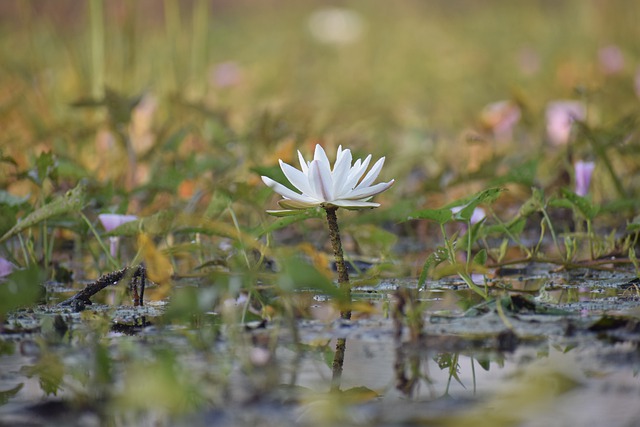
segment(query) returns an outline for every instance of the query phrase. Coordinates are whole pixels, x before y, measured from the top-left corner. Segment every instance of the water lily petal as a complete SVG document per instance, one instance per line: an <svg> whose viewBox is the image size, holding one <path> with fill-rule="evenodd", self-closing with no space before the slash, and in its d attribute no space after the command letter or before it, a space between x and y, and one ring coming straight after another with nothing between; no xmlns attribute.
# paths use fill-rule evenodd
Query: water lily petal
<svg viewBox="0 0 640 427"><path fill-rule="evenodd" d="M279 183L266 176L261 176L263 182L277 193L288 199L295 200L304 203L311 203L315 200L307 195L299 194Z"/></svg>
<svg viewBox="0 0 640 427"><path fill-rule="evenodd" d="M333 184L330 170L328 165L319 160L315 159L311 163L309 169L309 181L317 199L327 203L333 199Z"/></svg>
<svg viewBox="0 0 640 427"><path fill-rule="evenodd" d="M317 144L316 145L314 153L314 159L312 160L317 160L326 164L329 168L330 170L330 163L325 151L321 145Z"/></svg>
<svg viewBox="0 0 640 427"><path fill-rule="evenodd" d="M358 161L355 162L353 167L352 167L348 176L340 190L339 195L344 195L356 188L358 182L362 176L365 172L369 164L371 159L371 155L368 155L363 162L358 164Z"/></svg>
<svg viewBox="0 0 640 427"><path fill-rule="evenodd" d="M349 193L347 196L348 199L361 199L371 197L382 192L387 190L389 188L394 184L394 180L387 182L379 183L372 186L361 188L356 189Z"/></svg>
<svg viewBox="0 0 640 427"><path fill-rule="evenodd" d="M364 160L357 158L354 162L351 150L338 147L335 162L332 166L322 146L318 144L315 148L313 161L306 162L300 151L298 151L298 159L300 163L300 170L280 160L280 166L285 176L295 189L292 189L265 176L262 177L263 182L284 198L278 202L283 208L290 210L276 211L286 215L292 211L306 209L319 206L327 207L331 206L357 209L379 207L378 203L369 201L373 196L384 191L393 185L394 181L372 185L380 173L386 158L379 159L367 173L372 156L368 155Z"/></svg>
<svg viewBox="0 0 640 427"><path fill-rule="evenodd" d="M361 188L367 187L373 183L378 176L384 164L385 157L383 157L377 161L364 178L357 186L356 189Z"/></svg>
<svg viewBox="0 0 640 427"><path fill-rule="evenodd" d="M302 172L306 175L308 174L308 165L304 158L299 150L298 151L298 157L301 167Z"/></svg>
<svg viewBox="0 0 640 427"><path fill-rule="evenodd" d="M293 185L303 194L311 195L311 188L309 184L308 176L299 170L286 163L279 159L280 166L284 174L289 181Z"/></svg>
<svg viewBox="0 0 640 427"><path fill-rule="evenodd" d="M336 200L331 202L331 204L336 206L343 207L349 209L372 208L379 207L380 205L379 203L363 201L359 200Z"/></svg>
<svg viewBox="0 0 640 427"><path fill-rule="evenodd" d="M333 193L336 198L340 198L341 191L351 169L352 156L351 151L347 149L343 151L334 164L332 180L333 178Z"/></svg>
<svg viewBox="0 0 640 427"><path fill-rule="evenodd" d="M303 209L307 209L313 207L318 206L322 203L319 201L311 201L307 202L298 200L288 199L283 199L278 201L278 204L282 207L286 209L296 209L298 210Z"/></svg>

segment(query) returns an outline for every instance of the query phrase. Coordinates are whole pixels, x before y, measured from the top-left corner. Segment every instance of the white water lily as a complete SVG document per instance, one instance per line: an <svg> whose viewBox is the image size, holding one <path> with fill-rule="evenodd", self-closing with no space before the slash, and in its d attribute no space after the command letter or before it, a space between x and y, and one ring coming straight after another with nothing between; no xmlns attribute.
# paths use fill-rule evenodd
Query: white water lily
<svg viewBox="0 0 640 427"><path fill-rule="evenodd" d="M352 209L374 208L381 205L370 201L372 197L390 188L395 180L374 184L384 164L384 157L378 160L365 175L372 156L368 155L364 160L358 159L353 162L351 150L338 147L336 159L332 170L326 153L320 145L316 145L313 161L307 162L298 150L298 154L301 170L297 169L280 160L281 169L288 180L300 193L296 192L266 176L262 176L263 182L284 198L279 201L280 206L290 211L306 209L319 206L325 208L334 208L341 207ZM284 211L269 211L275 213Z"/></svg>

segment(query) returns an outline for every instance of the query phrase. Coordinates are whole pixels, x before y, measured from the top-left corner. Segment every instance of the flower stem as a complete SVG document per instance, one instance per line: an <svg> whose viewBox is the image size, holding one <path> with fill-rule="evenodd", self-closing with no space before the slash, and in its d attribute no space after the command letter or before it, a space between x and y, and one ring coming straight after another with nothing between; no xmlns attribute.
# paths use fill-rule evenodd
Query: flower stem
<svg viewBox="0 0 640 427"><path fill-rule="evenodd" d="M351 301L351 292L348 273L344 260L336 213L337 207L328 207L324 208L326 212L330 238L334 254L338 276L338 282L341 289L345 294L345 301L350 307ZM341 310L341 318L349 320L351 317L351 311L349 307L345 310Z"/></svg>
<svg viewBox="0 0 640 427"><path fill-rule="evenodd" d="M338 275L338 281L340 288L345 294L344 301L347 305L347 309L340 312L341 318L347 320L351 318L351 312L350 308L351 302L351 291L348 273L344 260L336 213L338 207L325 207L331 243L333 249ZM344 360L344 356L346 348L346 338L338 338L336 345L336 349L332 366L332 382L331 391L339 390L342 376Z"/></svg>

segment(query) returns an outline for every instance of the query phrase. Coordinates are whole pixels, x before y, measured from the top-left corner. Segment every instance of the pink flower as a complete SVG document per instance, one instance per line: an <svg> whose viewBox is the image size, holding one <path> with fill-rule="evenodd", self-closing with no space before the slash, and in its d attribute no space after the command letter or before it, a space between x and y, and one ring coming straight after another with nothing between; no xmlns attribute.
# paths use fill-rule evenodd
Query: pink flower
<svg viewBox="0 0 640 427"><path fill-rule="evenodd" d="M624 57L619 47L615 45L609 45L602 48L598 51L598 59L602 70L604 74L611 75L618 74L623 71L624 67Z"/></svg>
<svg viewBox="0 0 640 427"><path fill-rule="evenodd" d="M588 193L592 175L595 168L595 162L576 161L574 165L575 179L575 193L582 197L586 196Z"/></svg>
<svg viewBox="0 0 640 427"><path fill-rule="evenodd" d="M574 121L583 121L586 117L586 110L582 102L576 101L556 101L548 104L546 111L546 129L550 142L554 145L563 145L568 143L571 135L572 126Z"/></svg>
<svg viewBox="0 0 640 427"><path fill-rule="evenodd" d="M14 264L2 257L0 257L0 280L4 279L7 276L12 273L15 268Z"/></svg>
<svg viewBox="0 0 640 427"><path fill-rule="evenodd" d="M139 219L134 215L110 214L99 214L98 217L103 226L108 233L121 225ZM110 246L110 255L114 258L116 258L118 252L119 240L119 236L109 236Z"/></svg>
<svg viewBox="0 0 640 427"><path fill-rule="evenodd" d="M123 224L139 219L134 215L110 214L101 214L97 216L107 232L109 232Z"/></svg>
<svg viewBox="0 0 640 427"><path fill-rule="evenodd" d="M486 105L483 109L481 115L481 119L484 125L491 129L496 139L500 141L508 141L512 139L513 133L513 129L520 119L521 115L520 109L517 105L510 101L499 101Z"/></svg>

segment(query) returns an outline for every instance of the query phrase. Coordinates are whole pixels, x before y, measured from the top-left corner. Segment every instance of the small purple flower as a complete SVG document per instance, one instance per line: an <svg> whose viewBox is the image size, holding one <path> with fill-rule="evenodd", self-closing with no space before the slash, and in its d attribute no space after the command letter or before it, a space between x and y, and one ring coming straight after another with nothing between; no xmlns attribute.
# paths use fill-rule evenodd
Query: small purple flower
<svg viewBox="0 0 640 427"><path fill-rule="evenodd" d="M0 257L0 281L4 279L7 276L12 273L15 268L15 265L6 259L2 257Z"/></svg>
<svg viewBox="0 0 640 427"><path fill-rule="evenodd" d="M109 214L99 214L98 217L101 223L108 233L121 225L138 219L135 215Z"/></svg>
<svg viewBox="0 0 640 427"><path fill-rule="evenodd" d="M110 214L99 214L98 217L103 226L108 233L121 225L139 219L134 215ZM118 252L119 238L118 236L109 236L110 246L110 253L113 258L115 258Z"/></svg>
<svg viewBox="0 0 640 427"><path fill-rule="evenodd" d="M574 121L583 121L586 117L586 110L582 102L576 101L556 101L548 104L546 111L546 124L547 132L550 142L554 145L564 145L568 143L571 135L572 126Z"/></svg>
<svg viewBox="0 0 640 427"><path fill-rule="evenodd" d="M588 193L592 175L595 168L595 162L576 161L574 165L575 179L575 193L582 197L586 196Z"/></svg>

